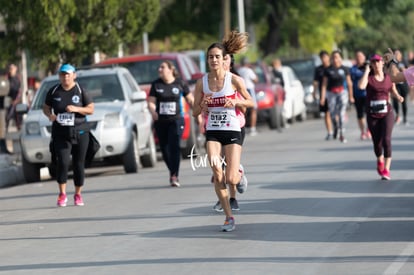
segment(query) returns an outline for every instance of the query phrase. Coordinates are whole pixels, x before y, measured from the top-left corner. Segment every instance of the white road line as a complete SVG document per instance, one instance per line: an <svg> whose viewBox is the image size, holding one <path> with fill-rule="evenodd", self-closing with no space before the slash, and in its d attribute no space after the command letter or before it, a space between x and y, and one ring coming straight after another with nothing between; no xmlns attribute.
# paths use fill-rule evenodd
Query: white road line
<svg viewBox="0 0 414 275"><path fill-rule="evenodd" d="M391 263L385 271L384 271L383 275L396 275L414 253L414 242L410 242L395 260L392 264Z"/></svg>

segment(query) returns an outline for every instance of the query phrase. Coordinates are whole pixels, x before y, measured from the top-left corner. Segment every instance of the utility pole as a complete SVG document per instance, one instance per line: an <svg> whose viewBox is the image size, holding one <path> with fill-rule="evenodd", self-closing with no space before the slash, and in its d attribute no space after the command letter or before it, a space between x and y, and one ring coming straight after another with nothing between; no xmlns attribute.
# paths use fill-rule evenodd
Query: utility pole
<svg viewBox="0 0 414 275"><path fill-rule="evenodd" d="M223 17L223 37L227 37L227 36L230 32L230 27L231 29L230 22L231 15L230 12L230 0L224 0L222 1L223 7L222 5Z"/></svg>
<svg viewBox="0 0 414 275"><path fill-rule="evenodd" d="M237 0L238 16L239 32L240 32L242 33L246 31L245 24L244 6L244 0Z"/></svg>

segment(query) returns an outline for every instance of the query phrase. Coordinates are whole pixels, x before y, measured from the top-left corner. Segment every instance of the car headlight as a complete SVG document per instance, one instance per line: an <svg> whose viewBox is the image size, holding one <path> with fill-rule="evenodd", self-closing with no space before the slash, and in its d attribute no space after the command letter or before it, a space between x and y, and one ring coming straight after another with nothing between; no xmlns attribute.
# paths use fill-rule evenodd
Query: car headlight
<svg viewBox="0 0 414 275"><path fill-rule="evenodd" d="M124 120L121 115L120 113L109 113L111 114L106 114L104 117L104 128L115 128L123 126L124 122Z"/></svg>
<svg viewBox="0 0 414 275"><path fill-rule="evenodd" d="M304 87L305 91L305 95L310 94L312 94L314 89L313 90L313 85L308 85Z"/></svg>
<svg viewBox="0 0 414 275"><path fill-rule="evenodd" d="M40 135L40 126L38 122L27 122L25 125L26 133L29 135Z"/></svg>
<svg viewBox="0 0 414 275"><path fill-rule="evenodd" d="M256 100L258 101L264 99L266 95L264 91L260 91L256 93Z"/></svg>

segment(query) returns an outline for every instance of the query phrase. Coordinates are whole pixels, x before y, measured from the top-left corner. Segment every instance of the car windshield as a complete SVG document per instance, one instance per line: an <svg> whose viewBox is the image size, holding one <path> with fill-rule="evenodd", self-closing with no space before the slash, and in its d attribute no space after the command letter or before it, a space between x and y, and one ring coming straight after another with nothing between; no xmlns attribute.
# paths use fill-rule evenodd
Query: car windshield
<svg viewBox="0 0 414 275"><path fill-rule="evenodd" d="M312 83L314 75L315 65L313 60L299 60L295 61L287 61L283 62L283 64L291 67L294 71L299 79L302 83Z"/></svg>
<svg viewBox="0 0 414 275"><path fill-rule="evenodd" d="M156 60L145 60L133 62L125 63L120 63L119 65L124 67L128 69L134 77L137 82L141 85L147 84L151 84L155 80L159 78L158 70L159 66L165 59L160 59ZM176 60L169 59L173 64L178 69L178 65Z"/></svg>
<svg viewBox="0 0 414 275"><path fill-rule="evenodd" d="M258 78L258 83L266 83L266 78L264 70L259 66L253 66L252 68L257 76Z"/></svg>
<svg viewBox="0 0 414 275"><path fill-rule="evenodd" d="M118 79L116 75L109 75L105 75L83 76L78 76L76 80L80 85L83 88L87 91L92 98L93 102L104 102L123 101L125 98L120 84ZM35 97L32 107L33 110L42 109L45 99L47 92L54 86L60 82L56 79L57 80L44 81L41 86Z"/></svg>

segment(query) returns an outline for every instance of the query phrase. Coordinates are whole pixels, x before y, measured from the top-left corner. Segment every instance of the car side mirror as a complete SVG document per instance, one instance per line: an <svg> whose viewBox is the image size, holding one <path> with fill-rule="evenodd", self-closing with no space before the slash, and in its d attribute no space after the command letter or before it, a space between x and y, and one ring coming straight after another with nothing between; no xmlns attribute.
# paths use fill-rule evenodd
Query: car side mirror
<svg viewBox="0 0 414 275"><path fill-rule="evenodd" d="M147 98L147 96L145 92L143 91L136 91L132 93L131 100L132 102L136 102L145 101Z"/></svg>

